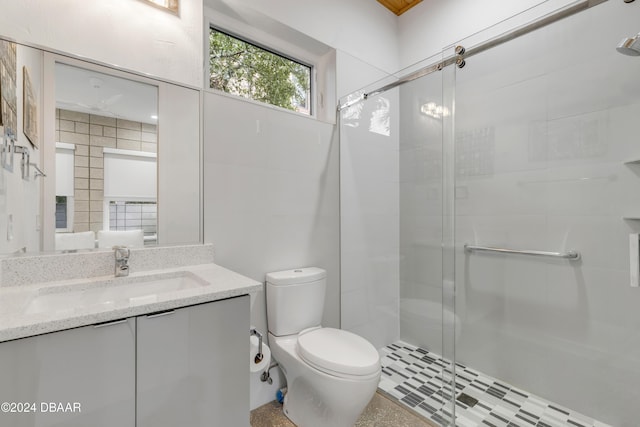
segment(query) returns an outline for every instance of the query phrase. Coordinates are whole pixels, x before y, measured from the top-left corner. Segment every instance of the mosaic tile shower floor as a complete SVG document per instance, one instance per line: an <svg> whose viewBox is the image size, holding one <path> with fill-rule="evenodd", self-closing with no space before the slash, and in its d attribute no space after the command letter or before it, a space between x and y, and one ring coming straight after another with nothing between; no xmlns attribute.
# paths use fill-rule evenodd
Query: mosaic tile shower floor
<svg viewBox="0 0 640 427"><path fill-rule="evenodd" d="M610 426L558 405L460 364L456 364L456 427L474 427L478 426L501 427L609 427ZM451 418L450 405L452 391L448 384L442 384L443 370L449 363L440 356L423 349L399 341L380 350L382 371L379 389L408 406L422 416L443 425ZM460 400L461 394L472 397L467 405Z"/></svg>

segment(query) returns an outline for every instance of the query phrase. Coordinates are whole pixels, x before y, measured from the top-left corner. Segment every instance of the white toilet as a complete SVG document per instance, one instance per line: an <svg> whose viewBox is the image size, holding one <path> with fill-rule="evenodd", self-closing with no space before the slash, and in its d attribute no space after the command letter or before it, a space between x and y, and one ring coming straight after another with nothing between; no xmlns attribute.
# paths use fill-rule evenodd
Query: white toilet
<svg viewBox="0 0 640 427"><path fill-rule="evenodd" d="M377 389L381 371L379 355L373 345L363 338L348 331L321 327L326 283L326 271L319 268L302 268L266 274L267 313L270 343L272 355L279 363L286 377L288 390L284 400L284 414L299 427L349 427L353 426Z"/></svg>

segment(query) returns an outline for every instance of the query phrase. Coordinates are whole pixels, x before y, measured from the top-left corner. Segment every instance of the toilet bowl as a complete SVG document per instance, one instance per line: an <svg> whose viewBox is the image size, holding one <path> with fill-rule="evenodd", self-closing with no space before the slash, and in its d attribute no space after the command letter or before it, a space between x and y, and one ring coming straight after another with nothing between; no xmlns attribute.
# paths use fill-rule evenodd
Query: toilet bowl
<svg viewBox="0 0 640 427"><path fill-rule="evenodd" d="M299 427L349 427L353 426L377 389L381 372L379 354L373 345L363 338L350 332L338 329L321 327L322 304L317 301L324 301L325 273L323 269L307 268L267 274L267 308L269 324L269 341L273 357L278 361L287 381L287 392L285 396L283 409L286 416Z"/></svg>

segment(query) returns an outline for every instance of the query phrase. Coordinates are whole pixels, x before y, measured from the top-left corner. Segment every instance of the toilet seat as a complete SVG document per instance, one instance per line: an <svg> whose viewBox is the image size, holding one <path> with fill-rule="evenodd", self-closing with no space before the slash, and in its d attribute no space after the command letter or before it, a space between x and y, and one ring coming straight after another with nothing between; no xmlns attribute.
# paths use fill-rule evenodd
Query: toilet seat
<svg viewBox="0 0 640 427"><path fill-rule="evenodd" d="M347 331L331 328L316 328L299 333L296 345L296 350L301 359L310 365L321 371L332 375L343 376L366 376L378 373L380 369L379 354L372 344L360 336Z"/></svg>

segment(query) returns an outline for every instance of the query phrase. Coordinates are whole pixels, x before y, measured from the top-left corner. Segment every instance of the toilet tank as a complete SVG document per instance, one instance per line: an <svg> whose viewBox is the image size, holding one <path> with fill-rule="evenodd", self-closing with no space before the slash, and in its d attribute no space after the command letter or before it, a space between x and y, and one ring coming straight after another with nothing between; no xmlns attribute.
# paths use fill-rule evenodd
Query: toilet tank
<svg viewBox="0 0 640 427"><path fill-rule="evenodd" d="M296 334L305 329L316 326L320 326L323 312L326 283L326 270L314 267L308 267L270 273L266 275L267 316L269 332L276 336L282 336Z"/></svg>

